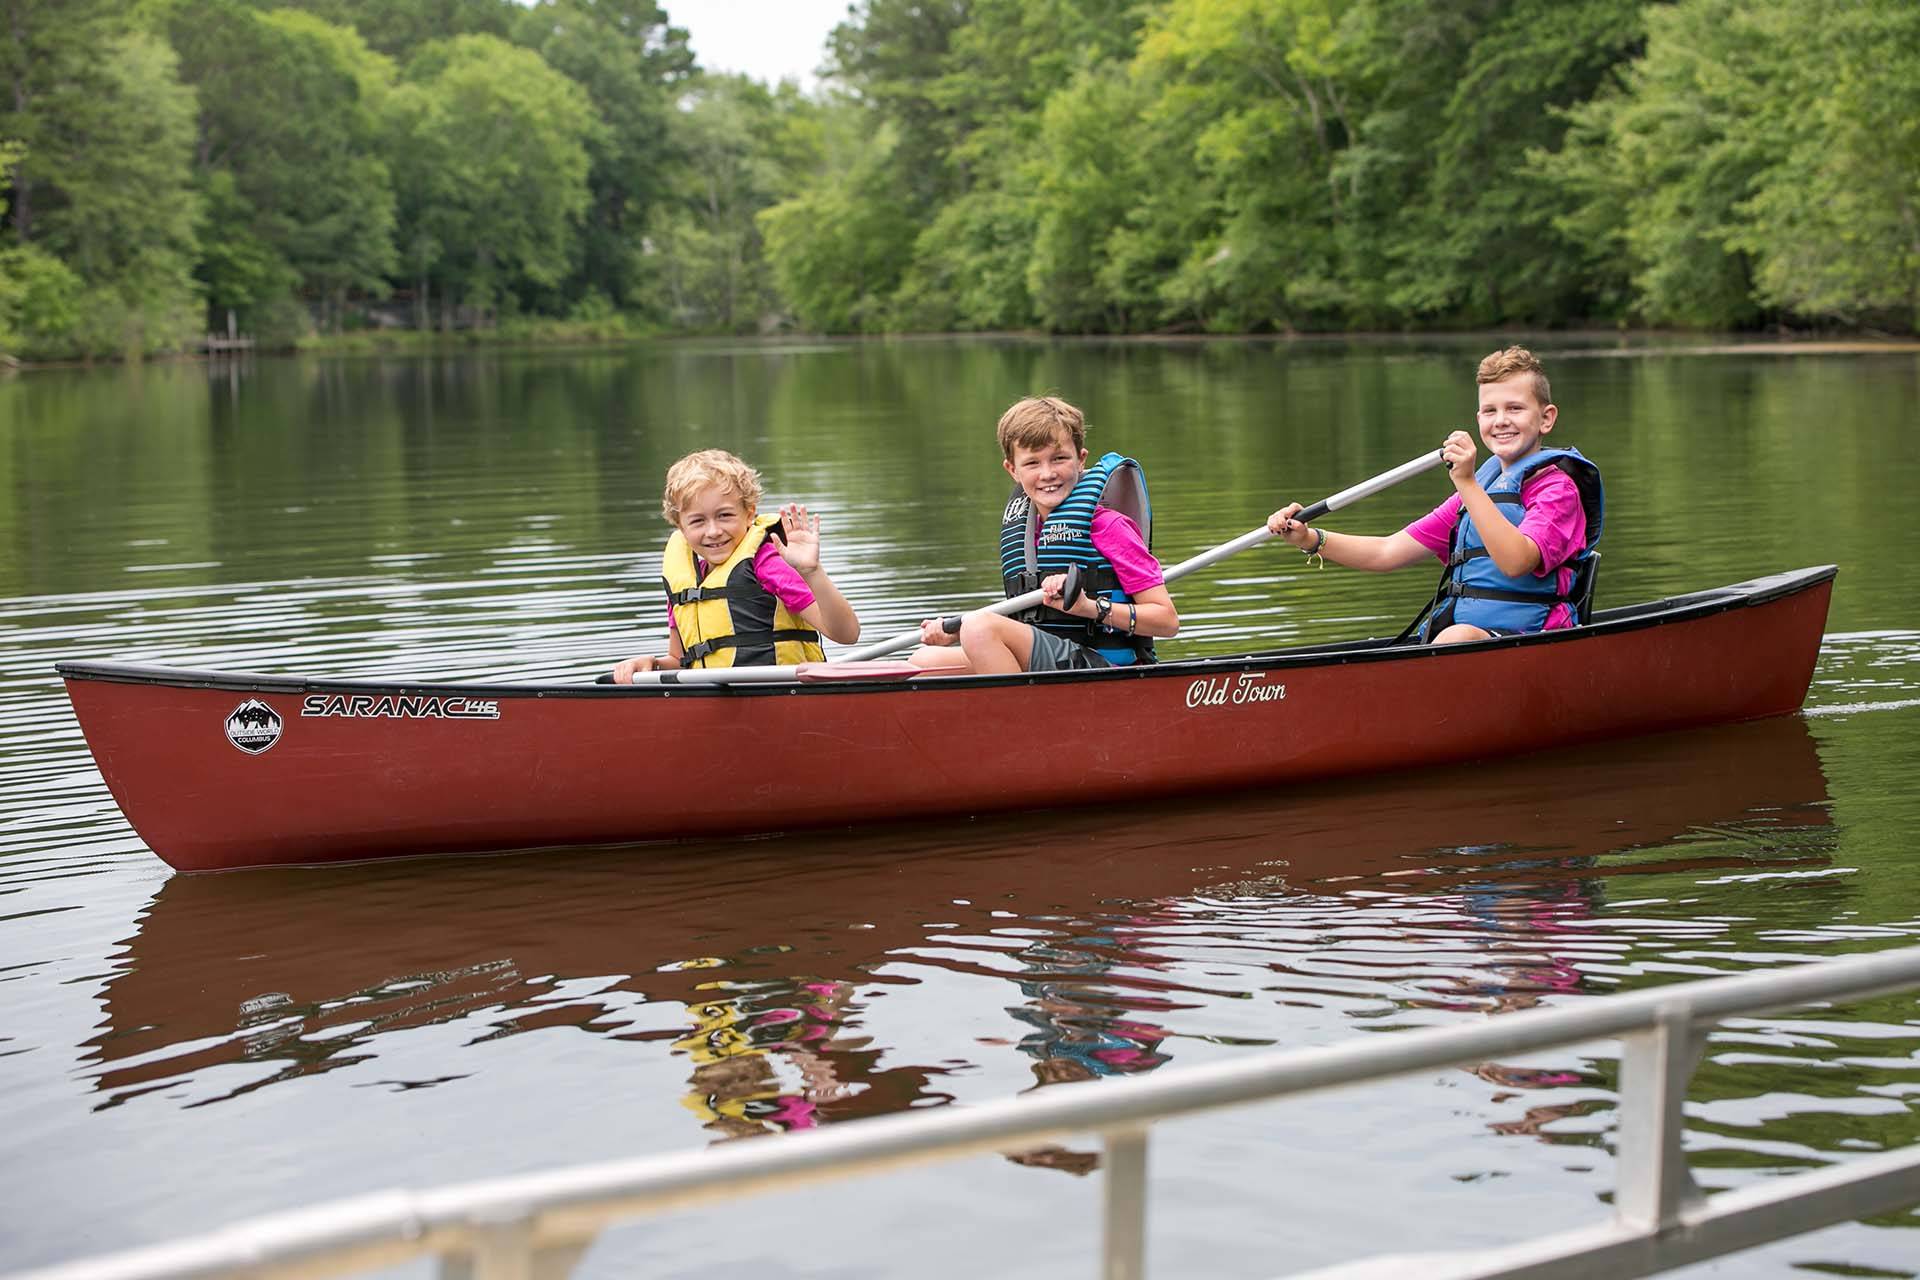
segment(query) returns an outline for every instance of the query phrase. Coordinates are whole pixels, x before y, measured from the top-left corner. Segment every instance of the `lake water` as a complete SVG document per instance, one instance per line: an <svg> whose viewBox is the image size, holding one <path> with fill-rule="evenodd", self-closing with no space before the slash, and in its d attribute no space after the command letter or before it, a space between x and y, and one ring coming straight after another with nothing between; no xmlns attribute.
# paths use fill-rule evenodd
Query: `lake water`
<svg viewBox="0 0 1920 1280"><path fill-rule="evenodd" d="M1601 604L1628 603L1830 561L1842 567L1806 715L1520 760L1101 815L1103 841L1074 813L716 843L176 877L139 842L105 793L52 670L65 657L324 675L584 679L661 641L659 478L677 455L719 444L759 465L771 496L822 512L826 561L875 638L994 596L1002 477L991 427L1013 397L1054 390L1088 410L1092 444L1141 457L1153 484L1156 552L1171 563L1408 458L1471 418L1473 363L1492 341L675 343L603 352L31 372L0 385L0 1269L55 1262L337 1197L755 1138L913 1108L967 1105L1073 1081L1152 1072L1911 943L1920 935L1920 521L1920 354L1698 353L1563 336L1539 342L1563 413L1553 441L1576 444L1605 467L1610 501ZM1602 1044L1170 1124L1155 1131L1150 1261L1155 1274L1263 1277L1383 1250L1473 1247L1601 1219L1612 1182L1616 1046ZM1092 1275L1100 1190L1091 1141L1020 1161L984 1159L648 1221L603 1237L581 1275ZM1741 1023L1716 1037L1691 1092L1686 1145L1698 1180L1716 1190L1920 1140L1920 1008L1912 996ZM1418 608L1431 574L1364 575L1263 547L1177 584L1184 655L1387 633ZM1695 1270L1732 1275L1920 1275L1920 1215L1835 1227ZM1449 492L1429 475L1330 519L1344 531L1389 532ZM684 786L754 754L749 742L691 744L687 760L633 760L636 785Z"/></svg>

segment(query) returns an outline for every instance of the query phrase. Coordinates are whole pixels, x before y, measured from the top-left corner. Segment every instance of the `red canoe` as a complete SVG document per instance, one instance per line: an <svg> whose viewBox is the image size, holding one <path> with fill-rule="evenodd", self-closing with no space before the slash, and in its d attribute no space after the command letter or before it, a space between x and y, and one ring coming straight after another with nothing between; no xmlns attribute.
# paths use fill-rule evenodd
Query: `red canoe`
<svg viewBox="0 0 1920 1280"><path fill-rule="evenodd" d="M1800 707L1812 677L1836 571L1831 565L1605 612L1579 629L1442 648L1359 641L1105 671L1012 676L701 685L433 684L308 679L85 662L59 663L78 719L111 792L142 839L175 869L190 870L767 832L895 819L1088 804L1114 805L1174 794L1295 783L1788 713Z"/></svg>

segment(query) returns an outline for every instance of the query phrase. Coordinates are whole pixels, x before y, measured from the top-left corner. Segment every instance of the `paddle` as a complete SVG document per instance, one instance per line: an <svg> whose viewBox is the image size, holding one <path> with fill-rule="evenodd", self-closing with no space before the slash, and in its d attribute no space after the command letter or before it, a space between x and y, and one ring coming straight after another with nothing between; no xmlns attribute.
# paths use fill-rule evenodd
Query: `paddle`
<svg viewBox="0 0 1920 1280"><path fill-rule="evenodd" d="M708 684L830 679L896 679L922 673L905 663L879 663L870 661L913 647L921 642L918 627L893 638L851 650L828 663L717 668L696 668L634 674L634 684ZM1294 518L1308 523L1425 472L1445 465L1444 454L1438 448L1303 508ZM1263 525L1163 571L1168 583L1225 559L1275 536ZM1015 614L1045 602L1045 590L1039 589L984 606L975 612ZM868 664L865 669L855 668L842 678L831 668L852 663ZM944 627L951 632L958 629L959 616L941 619Z"/></svg>

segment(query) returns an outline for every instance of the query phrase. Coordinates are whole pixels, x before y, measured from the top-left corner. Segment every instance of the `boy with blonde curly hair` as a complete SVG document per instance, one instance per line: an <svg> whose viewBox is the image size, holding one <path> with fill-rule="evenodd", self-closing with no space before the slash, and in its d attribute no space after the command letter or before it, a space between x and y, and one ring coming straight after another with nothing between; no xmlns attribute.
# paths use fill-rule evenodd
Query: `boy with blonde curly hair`
<svg viewBox="0 0 1920 1280"><path fill-rule="evenodd" d="M861 633L858 617L820 563L819 519L800 504L787 504L776 517L757 514L764 491L756 471L730 452L710 448L681 457L668 471L662 501L662 516L675 528L662 555L662 582L669 601L669 635L666 655L627 658L613 668L612 683L631 684L634 673L684 668L793 664L824 659L821 637L852 644Z"/></svg>

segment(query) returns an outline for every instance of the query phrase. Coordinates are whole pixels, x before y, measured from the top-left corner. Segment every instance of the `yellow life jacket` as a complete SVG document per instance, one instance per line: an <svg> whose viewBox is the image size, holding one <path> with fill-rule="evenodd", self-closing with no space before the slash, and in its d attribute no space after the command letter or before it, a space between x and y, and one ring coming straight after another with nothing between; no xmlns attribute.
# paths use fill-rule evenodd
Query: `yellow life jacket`
<svg viewBox="0 0 1920 1280"><path fill-rule="evenodd" d="M759 582L751 567L756 552L779 523L777 517L759 516L725 561L710 567L704 578L699 578L693 550L678 529L671 536L663 554L662 577L687 667L719 667L797 664L825 659L819 634L794 615Z"/></svg>

